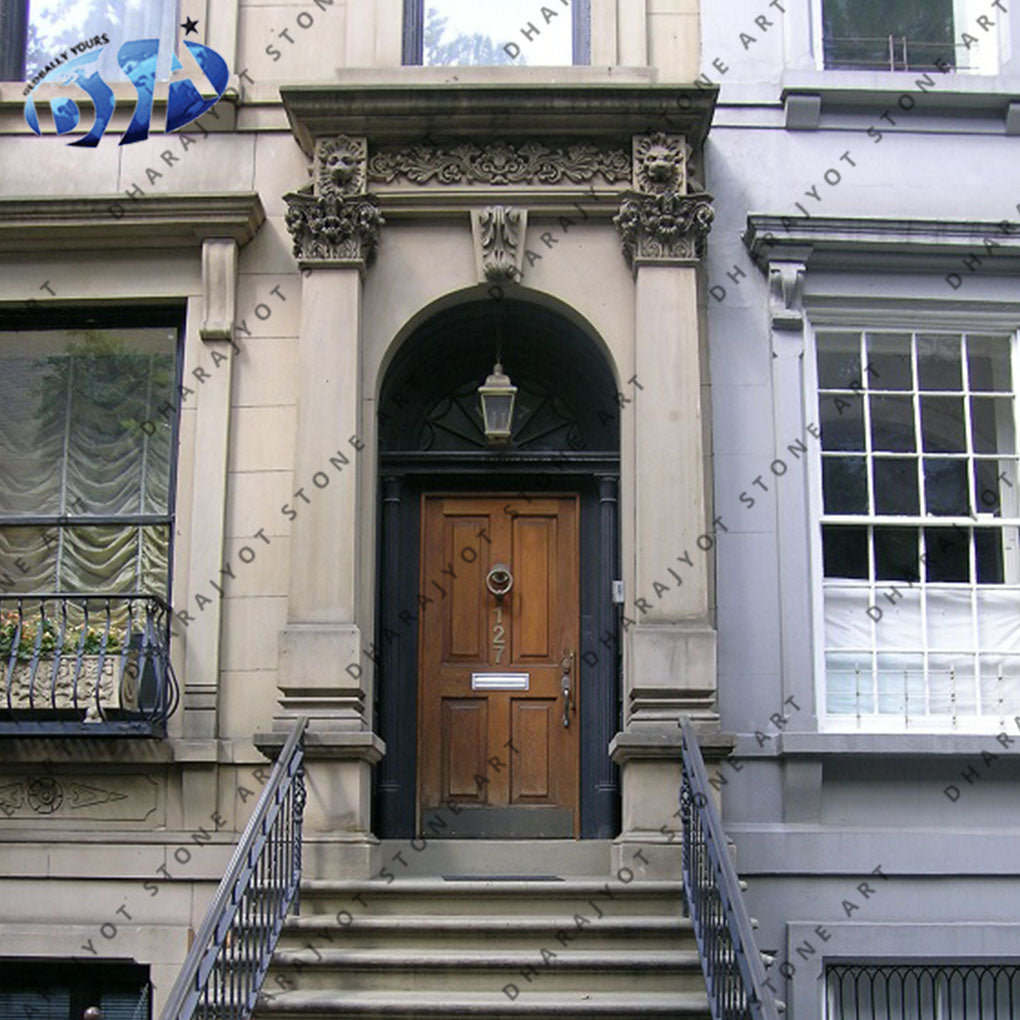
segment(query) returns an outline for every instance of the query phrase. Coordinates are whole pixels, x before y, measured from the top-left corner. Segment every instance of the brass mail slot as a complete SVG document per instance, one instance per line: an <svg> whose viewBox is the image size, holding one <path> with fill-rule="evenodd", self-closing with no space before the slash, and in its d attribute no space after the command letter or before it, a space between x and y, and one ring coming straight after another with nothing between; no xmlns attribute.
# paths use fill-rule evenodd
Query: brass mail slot
<svg viewBox="0 0 1020 1020"><path fill-rule="evenodd" d="M518 690L525 691L530 689L530 673L472 673L472 690Z"/></svg>

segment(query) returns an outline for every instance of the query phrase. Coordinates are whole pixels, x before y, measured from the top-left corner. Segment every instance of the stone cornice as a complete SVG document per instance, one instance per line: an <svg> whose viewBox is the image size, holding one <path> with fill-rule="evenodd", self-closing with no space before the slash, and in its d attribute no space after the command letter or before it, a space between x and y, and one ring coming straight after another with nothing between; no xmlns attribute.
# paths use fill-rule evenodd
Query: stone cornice
<svg viewBox="0 0 1020 1020"><path fill-rule="evenodd" d="M774 214L752 213L748 215L744 242L755 261L764 269L773 261L802 261L811 269L874 269L878 267L932 271L948 269L954 272L967 272L961 260L976 257L982 273L1016 273L1020 268L1020 222L884 218L877 217L786 217Z"/></svg>
<svg viewBox="0 0 1020 1020"><path fill-rule="evenodd" d="M242 245L251 240L266 217L259 195L250 191L194 195L149 195L132 199L119 194L95 196L12 197L0 198L0 254L21 254L34 251L113 251L132 253L144 249L200 249L205 239L229 238Z"/></svg>
<svg viewBox="0 0 1020 1020"><path fill-rule="evenodd" d="M617 141L629 146L631 136L654 129L683 134L696 149L706 137L716 98L716 89L671 85L527 82L523 84L496 84L420 85L412 88L405 83L283 87L280 91L294 135L309 156L313 152L314 138L342 134L368 137L371 145L412 143L431 133L442 140L499 138L503 139Z"/></svg>

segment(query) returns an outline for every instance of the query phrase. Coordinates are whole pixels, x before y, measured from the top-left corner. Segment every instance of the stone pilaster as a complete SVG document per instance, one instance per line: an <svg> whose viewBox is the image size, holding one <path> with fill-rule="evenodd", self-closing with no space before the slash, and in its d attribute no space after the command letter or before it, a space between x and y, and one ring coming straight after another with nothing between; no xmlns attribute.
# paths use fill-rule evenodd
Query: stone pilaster
<svg viewBox="0 0 1020 1020"><path fill-rule="evenodd" d="M636 543L633 588L626 605L624 725L611 744L611 754L621 768L623 831L616 847L623 861L623 844L656 844L676 841L680 754L679 718L686 713L714 727L716 688L716 635L710 619L710 573L714 540L710 497L705 476L701 396L704 383L698 293L698 268L713 217L710 195L689 192L688 147L682 135L635 136L632 190L624 193L615 223L621 234L623 253L634 272L636 292L636 378L644 383L634 398L634 489ZM654 855L656 873L674 872L673 854ZM681 585L668 571L669 566L683 570Z"/></svg>
<svg viewBox="0 0 1020 1020"><path fill-rule="evenodd" d="M319 873L365 874L371 857L370 812L371 767L385 749L372 731L372 668L363 652L372 622L359 619L360 563L364 529L358 525L358 497L365 473L366 453L361 438L361 329L363 276L376 254L382 220L375 198L367 193L367 140L342 136L316 140L311 185L287 196L287 223L302 272L302 299L299 345L299 379L288 622L280 637L278 731L287 728L295 715L309 715L307 842L313 859L320 851ZM333 853L339 843L345 853Z"/></svg>

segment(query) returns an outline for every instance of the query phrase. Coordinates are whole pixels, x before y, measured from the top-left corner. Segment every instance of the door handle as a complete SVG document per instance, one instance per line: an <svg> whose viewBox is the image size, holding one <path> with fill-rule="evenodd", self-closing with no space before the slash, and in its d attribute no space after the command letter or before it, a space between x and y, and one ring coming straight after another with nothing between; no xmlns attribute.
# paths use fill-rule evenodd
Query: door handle
<svg viewBox="0 0 1020 1020"><path fill-rule="evenodd" d="M565 728L569 727L573 700L573 674L574 652L565 652L560 664L561 670L561 691L563 698L563 724Z"/></svg>

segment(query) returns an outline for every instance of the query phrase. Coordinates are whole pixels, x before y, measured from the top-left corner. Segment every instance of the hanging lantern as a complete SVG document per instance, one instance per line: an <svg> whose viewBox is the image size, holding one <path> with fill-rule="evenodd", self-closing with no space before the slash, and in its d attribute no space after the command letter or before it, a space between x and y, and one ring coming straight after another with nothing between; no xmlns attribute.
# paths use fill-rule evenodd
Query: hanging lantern
<svg viewBox="0 0 1020 1020"><path fill-rule="evenodd" d="M486 438L490 446L506 445L510 442L513 413L517 388L511 384L510 378L504 373L501 363L497 361L492 373L478 389L479 399Z"/></svg>

